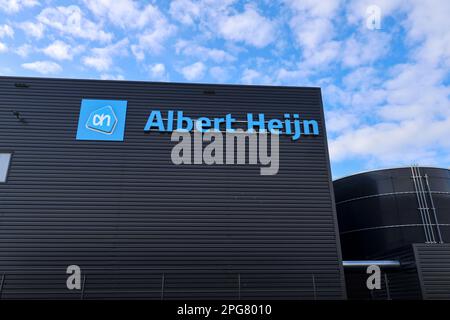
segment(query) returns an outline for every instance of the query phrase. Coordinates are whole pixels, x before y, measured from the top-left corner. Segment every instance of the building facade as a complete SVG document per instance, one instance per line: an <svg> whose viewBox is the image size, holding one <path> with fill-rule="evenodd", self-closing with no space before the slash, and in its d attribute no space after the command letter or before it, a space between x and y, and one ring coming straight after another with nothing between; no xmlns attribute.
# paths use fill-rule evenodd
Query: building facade
<svg viewBox="0 0 450 320"><path fill-rule="evenodd" d="M35 299L57 298L228 299L342 299L346 296L330 170L320 88L217 85L0 77L0 170L5 174L0 186L0 296L4 299L26 298ZM174 146L170 133L163 130L144 130L151 114L156 109L166 118L171 110L181 111L191 118L224 118L230 113L240 124L248 122L248 114L263 114L268 119L285 119L287 114L299 114L301 118L317 122L317 134L294 139L285 135L279 136L279 171L272 175L261 175L259 166L235 164L174 164L170 157ZM70 264L81 267L82 285L80 290L68 290L66 283Z"/></svg>

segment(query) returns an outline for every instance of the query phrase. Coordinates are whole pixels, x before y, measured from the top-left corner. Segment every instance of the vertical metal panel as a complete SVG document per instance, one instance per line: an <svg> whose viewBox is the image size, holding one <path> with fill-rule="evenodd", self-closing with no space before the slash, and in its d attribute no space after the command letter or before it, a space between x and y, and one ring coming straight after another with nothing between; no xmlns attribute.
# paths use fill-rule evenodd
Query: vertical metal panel
<svg viewBox="0 0 450 320"><path fill-rule="evenodd" d="M436 300L441 299L450 300L450 244L436 244L432 245L420 244L414 244L414 252L422 288L423 295L424 299Z"/></svg>
<svg viewBox="0 0 450 320"><path fill-rule="evenodd" d="M3 298L79 298L79 294L65 289L65 266L79 264L86 276L84 298L188 298L239 298L238 274L241 280L240 293L242 298L267 298L314 299L311 276L315 278L317 299L337 299L345 297L333 203L320 89L312 88L181 84L0 77L0 149L14 150L8 183L0 185L0 273L7 274ZM229 113L244 121L246 112L265 113L267 117L283 117L283 113L299 113L302 118L319 120L319 137L302 137L298 142L283 136L280 140L280 172L274 176L260 176L258 166L239 166L173 165L169 157L173 145L168 134L142 131L149 113L154 110L181 110L193 118L200 116L222 116ZM75 141L81 98L128 100L125 142ZM20 112L23 121L17 121L12 110ZM14 82L25 82L29 87L15 87ZM203 93L206 89L215 91L214 95Z"/></svg>

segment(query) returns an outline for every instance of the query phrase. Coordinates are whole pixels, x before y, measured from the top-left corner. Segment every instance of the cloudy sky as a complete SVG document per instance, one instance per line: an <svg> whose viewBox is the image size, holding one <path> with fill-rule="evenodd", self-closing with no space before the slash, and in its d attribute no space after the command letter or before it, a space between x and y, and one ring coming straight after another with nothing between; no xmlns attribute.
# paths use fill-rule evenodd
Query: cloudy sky
<svg viewBox="0 0 450 320"><path fill-rule="evenodd" d="M96 0L62 1L50 0L0 0L0 75L41 76L85 78L282 85L321 86L323 95L333 173L335 178L357 171L416 163L444 167L450 167L450 1L446 0L359 0L351 1L329 0L272 0L248 1L226 0L176 0L168 1ZM380 29L374 24L367 26L376 14L371 5L376 5L381 15Z"/></svg>

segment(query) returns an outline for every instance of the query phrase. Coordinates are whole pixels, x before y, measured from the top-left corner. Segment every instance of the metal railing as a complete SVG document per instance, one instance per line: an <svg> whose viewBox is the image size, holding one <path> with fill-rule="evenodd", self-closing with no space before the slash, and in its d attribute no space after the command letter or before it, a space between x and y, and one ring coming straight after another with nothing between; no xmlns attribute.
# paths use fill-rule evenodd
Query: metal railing
<svg viewBox="0 0 450 320"><path fill-rule="evenodd" d="M427 175L422 176L419 165L411 165L411 171L414 188L418 204L418 211L419 211L424 229L425 237L425 243L429 243L433 244L438 243L443 243L440 227L437 217L436 208L435 209L432 193ZM432 222L432 218L430 212L430 208L433 213L434 223ZM438 242L435 235L435 234L434 225L438 236ZM428 202L430 202L431 207L429 206ZM426 185L427 189L424 189Z"/></svg>
<svg viewBox="0 0 450 320"><path fill-rule="evenodd" d="M322 277L317 274L297 274L291 271L298 284L285 286L287 280L282 281L283 277L279 278L281 282L277 284L273 280L278 278L276 273L266 274L270 277L275 276L267 282L271 284L266 287L260 286L247 287L250 281L246 276L255 274L245 272L232 273L228 271L221 273L217 273L219 279L225 280L223 288L203 288L194 282L191 289L188 285L183 288L183 284L177 288L172 285L179 280L190 280L189 276L182 278L179 273L174 273L176 279L171 279L172 287L166 285L172 274L170 271L160 272L151 271L147 272L140 270L136 273L131 270L117 272L110 270L103 273L98 270L82 271L81 280L81 288L76 290L69 290L66 286L67 274L59 268L36 271L15 271L0 273L0 299L52 299L56 298L81 299L110 299L131 298L161 300L169 299L178 296L190 298L191 294L205 296L210 294L222 295L232 300L241 300L258 294L266 298L282 298L287 296L291 299L317 300L322 296L327 297L329 291L323 283L327 281L327 275L322 280L322 287L318 287L318 280ZM152 286L146 287L139 281L141 275L144 282L151 279ZM259 279L252 282L259 284ZM197 274L194 279L200 278ZM265 278L262 273L261 279ZM115 286L118 282L121 285Z"/></svg>

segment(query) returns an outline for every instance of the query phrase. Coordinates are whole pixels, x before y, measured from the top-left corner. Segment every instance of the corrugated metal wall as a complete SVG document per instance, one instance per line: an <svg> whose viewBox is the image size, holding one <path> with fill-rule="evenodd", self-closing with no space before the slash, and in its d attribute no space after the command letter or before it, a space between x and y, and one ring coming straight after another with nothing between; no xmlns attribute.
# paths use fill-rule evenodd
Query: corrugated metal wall
<svg viewBox="0 0 450 320"><path fill-rule="evenodd" d="M413 244L415 254L417 267L422 288L422 292L424 299L430 299L432 300L443 299L450 300L450 244L435 244L431 245L425 244Z"/></svg>
<svg viewBox="0 0 450 320"><path fill-rule="evenodd" d="M1 298L233 298L339 299L345 296L331 185L320 89L308 88L177 84L0 77L0 151L14 151L7 184L0 184L0 275L4 276ZM155 110L181 110L193 118L200 116L222 116L229 113L244 121L246 112L265 113L267 117L283 117L283 113L299 113L303 118L319 120L321 134L317 137L303 137L296 141L284 136L280 137L280 171L276 176L260 176L258 166L239 166L173 165L169 156L174 145L169 134L143 131L149 112ZM125 142L75 141L81 98L128 100ZM65 268L71 264L80 265L86 278L83 292L69 292L65 286ZM12 111L19 111L25 122L17 121ZM28 88L17 88L15 82L27 83ZM215 95L204 94L205 89L215 89Z"/></svg>

